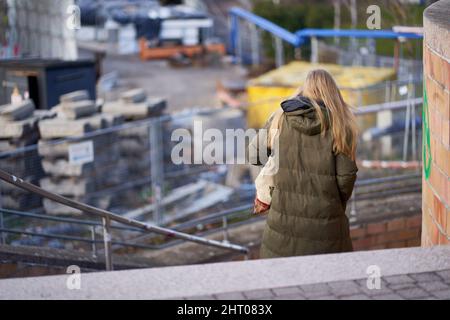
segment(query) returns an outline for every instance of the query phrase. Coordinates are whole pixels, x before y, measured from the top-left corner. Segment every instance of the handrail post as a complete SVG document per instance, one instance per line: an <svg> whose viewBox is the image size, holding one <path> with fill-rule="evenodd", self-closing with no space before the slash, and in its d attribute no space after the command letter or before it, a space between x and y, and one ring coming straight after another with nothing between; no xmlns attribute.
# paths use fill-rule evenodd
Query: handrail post
<svg viewBox="0 0 450 320"><path fill-rule="evenodd" d="M319 52L319 46L317 37L311 37L311 55L310 62L313 63L318 63L319 57L318 58Z"/></svg>
<svg viewBox="0 0 450 320"><path fill-rule="evenodd" d="M276 57L275 58L277 67L281 67L284 63L284 52L282 40L278 37L274 36L274 40Z"/></svg>
<svg viewBox="0 0 450 320"><path fill-rule="evenodd" d="M112 257L111 242L110 223L110 219L107 215L102 218L103 231L105 258L105 266L107 271L112 271L113 269Z"/></svg>
<svg viewBox="0 0 450 320"><path fill-rule="evenodd" d="M97 257L96 242L96 227L97 226L93 225L91 227L91 231L92 249L92 257L95 258Z"/></svg>
<svg viewBox="0 0 450 320"><path fill-rule="evenodd" d="M154 208L154 216L153 220L156 225L160 225L162 223L163 219L161 212L162 189L163 185L163 177L164 165L163 161L162 134L163 127L160 119L158 118L150 124L149 132L150 146L150 162L151 184L152 195L154 200L155 207Z"/></svg>
<svg viewBox="0 0 450 320"><path fill-rule="evenodd" d="M236 31L235 36L236 40L236 62L240 64L244 63L243 62L243 46L241 34L241 21L238 17L236 20Z"/></svg>
<svg viewBox="0 0 450 320"><path fill-rule="evenodd" d="M259 66L260 64L260 36L259 31L256 26L256 25L250 23L249 26L250 26L251 34L250 33L251 39L251 43L252 61L252 65L255 66Z"/></svg>
<svg viewBox="0 0 450 320"><path fill-rule="evenodd" d="M153 232L176 238L201 244L240 252L243 253L248 253L248 248L241 246L204 238L151 224L131 219L126 218L120 215L73 200L52 192L46 191L40 187L23 180L0 169L0 179L20 188L61 204L66 205L79 210L85 213L101 217L103 221L102 220L105 248L106 267L112 269L112 259L110 225L110 220L130 226L139 228L149 232Z"/></svg>
<svg viewBox="0 0 450 320"><path fill-rule="evenodd" d="M356 217L357 213L356 200L356 189L357 187L355 183L353 191L351 198L351 205L350 216L352 217Z"/></svg>
<svg viewBox="0 0 450 320"><path fill-rule="evenodd" d="M239 31L238 28L239 28L238 23L238 18L235 14L230 14L229 18L230 34L230 40L229 38L230 44L230 52L232 56L233 56L235 61L233 62L236 62L237 58L237 39Z"/></svg>
<svg viewBox="0 0 450 320"><path fill-rule="evenodd" d="M412 124L412 135L411 139L412 147L412 159L413 161L417 160L417 156L416 135L416 107L414 103L413 102L416 96L416 86L413 82L412 75L410 75L409 80L409 91L408 100L411 100L411 110L412 114L411 115L412 121L411 126Z"/></svg>
<svg viewBox="0 0 450 320"><path fill-rule="evenodd" d="M227 218L225 215L222 219L223 229L223 238L224 236L223 242L227 242L227 243L229 242L228 237L228 223Z"/></svg>
<svg viewBox="0 0 450 320"><path fill-rule="evenodd" d="M301 49L300 47L296 47L294 50L294 56L295 60L301 60L301 54L302 56Z"/></svg>
<svg viewBox="0 0 450 320"><path fill-rule="evenodd" d="M1 244L4 245L6 244L6 239L5 235L7 235L3 232L4 226L4 216L2 211L0 211L0 228L3 230L0 232Z"/></svg>
<svg viewBox="0 0 450 320"><path fill-rule="evenodd" d="M1 184L3 183L0 183L0 227L3 231L4 227L4 218L3 211L1 211L2 207L2 199ZM3 245L6 244L6 235L2 230L0 233L1 242Z"/></svg>
<svg viewBox="0 0 450 320"><path fill-rule="evenodd" d="M407 97L407 104L405 120L405 126L403 144L403 161L407 161L408 157L408 149L409 139L411 120L411 110L410 95L409 91L410 89L407 85L408 90Z"/></svg>

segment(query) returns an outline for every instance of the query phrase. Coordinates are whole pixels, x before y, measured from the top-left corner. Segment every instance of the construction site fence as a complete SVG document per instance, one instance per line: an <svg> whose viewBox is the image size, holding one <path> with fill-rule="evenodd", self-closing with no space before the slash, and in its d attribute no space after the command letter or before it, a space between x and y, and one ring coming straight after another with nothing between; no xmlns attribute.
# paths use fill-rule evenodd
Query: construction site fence
<svg viewBox="0 0 450 320"><path fill-rule="evenodd" d="M245 119L241 110L224 108L220 109L201 109L126 123L117 126L90 132L83 136L49 141L43 141L0 154L0 168L26 181L73 200L116 213L124 217L170 228L178 226L188 233L209 233L227 229L231 224L246 223L251 216L250 211L255 193L253 182L259 169L251 165L231 164L174 164L170 156L174 146L180 142L171 140L172 132L177 129L186 129L192 133L195 120L201 122L203 128L232 129L246 128ZM24 232L2 232L2 239L9 243L33 243L67 247L59 239L47 235L70 233L74 225L68 220L63 224L57 219L86 219L81 211L28 192L4 182L0 182L0 228ZM366 141L361 138L358 159L368 161L420 161L420 152L416 152L417 159L411 158L411 129L409 135L407 157L404 157L405 129L398 129L394 132L378 135ZM72 153L81 144L92 144L92 157L91 161L78 163ZM373 178L383 178L395 175L395 169L390 170L374 170ZM43 224L31 223L32 215L44 215L49 218ZM420 126L416 127L414 144L418 149L421 144ZM89 225L87 237L91 239L97 233L96 225ZM233 213L233 217L213 216L221 211ZM416 188L421 185L419 180L411 182L414 188L400 186L403 190ZM404 123L406 107L396 111ZM127 237L116 238L116 242L131 243ZM138 232L131 230L118 230L128 235ZM96 241L90 242L85 244L92 247ZM421 106L415 105L417 115ZM420 166L412 171L420 173ZM391 149L386 155L386 145ZM162 243L171 242L164 238ZM40 232L48 236L40 237ZM191 141L185 141L191 146Z"/></svg>

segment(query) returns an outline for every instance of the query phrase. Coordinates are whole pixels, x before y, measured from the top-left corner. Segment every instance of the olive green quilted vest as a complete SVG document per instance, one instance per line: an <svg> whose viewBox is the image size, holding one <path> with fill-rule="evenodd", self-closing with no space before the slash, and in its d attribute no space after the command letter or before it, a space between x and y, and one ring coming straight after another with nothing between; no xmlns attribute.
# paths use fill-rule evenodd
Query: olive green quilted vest
<svg viewBox="0 0 450 320"><path fill-rule="evenodd" d="M281 128L279 140L279 169L274 178L275 187L272 193L272 202L263 236L260 254L261 258L292 256L344 252L353 250L349 232L349 223L345 213L346 204L351 195L356 177L357 168L355 162L343 154L335 155L332 150L332 137L329 131L322 135L320 131L320 122L313 107L302 99L293 103L299 108L287 108L281 118Z"/></svg>

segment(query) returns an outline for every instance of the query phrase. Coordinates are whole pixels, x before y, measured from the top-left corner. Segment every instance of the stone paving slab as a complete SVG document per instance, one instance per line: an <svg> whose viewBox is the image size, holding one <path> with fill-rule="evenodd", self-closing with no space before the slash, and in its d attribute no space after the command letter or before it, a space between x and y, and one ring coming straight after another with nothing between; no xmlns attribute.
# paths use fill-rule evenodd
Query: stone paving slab
<svg viewBox="0 0 450 320"><path fill-rule="evenodd" d="M67 275L20 279L12 279L0 280L0 299L192 299L196 298L209 299L237 299L241 300L262 299L443 299L450 299L450 246L440 246L429 248L410 248L309 256L205 264L108 272L87 273L81 275L82 286L81 290L67 290ZM381 277L381 290L367 288L367 268L374 265L379 266Z"/></svg>
<svg viewBox="0 0 450 320"><path fill-rule="evenodd" d="M306 299L311 300L411 300L434 299L441 299L450 300L450 285L444 283L450 279L446 273L445 278L440 276L435 272L413 274L392 276L389 277L389 282L384 278L380 289L368 289L365 280L351 280L300 286L247 291L249 292L235 292L213 296L192 297L189 299L232 299L236 297L247 300L257 300L261 299L266 300L302 300ZM388 288L394 281L395 285L408 283L408 287L395 290Z"/></svg>

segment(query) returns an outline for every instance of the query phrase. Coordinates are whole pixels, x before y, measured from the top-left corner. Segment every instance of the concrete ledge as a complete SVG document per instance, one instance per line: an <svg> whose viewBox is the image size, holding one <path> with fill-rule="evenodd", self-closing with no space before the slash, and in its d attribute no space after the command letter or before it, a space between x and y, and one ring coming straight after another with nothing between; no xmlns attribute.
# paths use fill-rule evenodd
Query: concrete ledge
<svg viewBox="0 0 450 320"><path fill-rule="evenodd" d="M22 246L0 245L0 264L7 263L15 264L20 263L32 265L67 268L68 265L78 265L81 269L92 270L105 270L105 265L104 257L100 255L94 259L91 253L78 252L69 250L50 248L27 246ZM129 269L146 268L155 266L150 259L123 255L121 256L114 256L115 266L117 270Z"/></svg>
<svg viewBox="0 0 450 320"><path fill-rule="evenodd" d="M327 282L363 279L367 277L366 270L369 265L376 265L380 267L382 277L386 276L446 270L450 269L450 246L440 246L442 247L397 249L311 256L221 263L121 271L81 274L81 290L68 290L66 286L67 276L50 276L34 278L0 280L0 299L164 299L208 295L242 291L257 290Z"/></svg>
<svg viewBox="0 0 450 320"><path fill-rule="evenodd" d="M433 4L426 9L423 16L424 30L424 42L427 44L439 54L445 57L450 57L450 47L449 43L450 37L450 0L442 0Z"/></svg>

